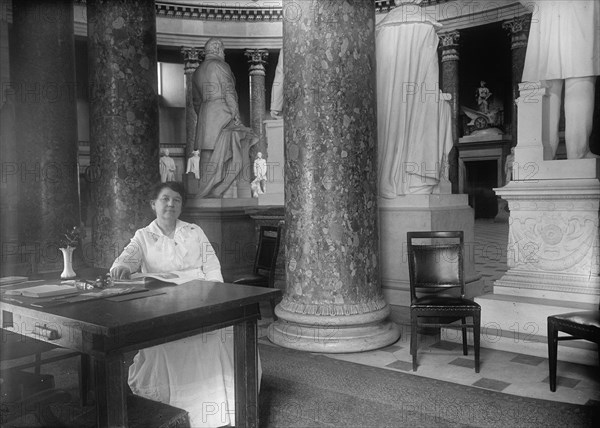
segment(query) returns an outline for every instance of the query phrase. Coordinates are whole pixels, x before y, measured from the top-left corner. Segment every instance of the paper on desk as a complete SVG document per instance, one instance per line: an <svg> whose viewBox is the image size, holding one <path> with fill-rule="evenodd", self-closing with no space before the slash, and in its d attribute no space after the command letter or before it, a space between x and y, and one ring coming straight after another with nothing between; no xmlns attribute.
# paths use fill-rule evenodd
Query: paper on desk
<svg viewBox="0 0 600 428"><path fill-rule="evenodd" d="M12 285L24 282L28 280L28 277L20 276L6 276L8 277L4 277L0 278L0 286L3 286Z"/></svg>
<svg viewBox="0 0 600 428"><path fill-rule="evenodd" d="M4 294L7 295L21 295L27 297L42 298L60 296L79 293L78 288L67 285L49 284L44 284L36 286L24 288L6 290Z"/></svg>
<svg viewBox="0 0 600 428"><path fill-rule="evenodd" d="M165 282L179 285L190 281L196 279L200 277L197 269L190 269L192 270L180 271L169 272L151 273L136 273L130 276L132 280L141 279L154 279Z"/></svg>

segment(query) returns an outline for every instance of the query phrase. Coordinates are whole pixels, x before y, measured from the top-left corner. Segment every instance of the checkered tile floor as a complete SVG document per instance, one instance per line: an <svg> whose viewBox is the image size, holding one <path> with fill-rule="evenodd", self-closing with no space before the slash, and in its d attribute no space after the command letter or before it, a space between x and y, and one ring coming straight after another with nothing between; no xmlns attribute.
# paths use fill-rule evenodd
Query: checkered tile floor
<svg viewBox="0 0 600 428"><path fill-rule="evenodd" d="M546 358L481 348L481 369L479 374L474 372L473 350L469 347L469 356L463 356L460 344L442 340L435 334L419 334L418 367L416 372L412 372L412 361L409 350L410 340L410 319L408 308L396 306L392 308L392 318L401 328L401 338L394 344L382 349L368 352L344 354L323 354L329 357L407 373L516 395L585 405L590 404L600 405L600 368L558 361L557 391L553 393L549 391L548 376L548 363ZM506 270L506 248L508 229L507 223L496 223L486 220L477 220L475 224L475 235L476 239L475 256L476 269L482 275L487 291L491 292L493 284ZM260 324L261 343L272 345L266 337L267 329L271 319L265 317ZM270 308L265 311L270 314Z"/></svg>

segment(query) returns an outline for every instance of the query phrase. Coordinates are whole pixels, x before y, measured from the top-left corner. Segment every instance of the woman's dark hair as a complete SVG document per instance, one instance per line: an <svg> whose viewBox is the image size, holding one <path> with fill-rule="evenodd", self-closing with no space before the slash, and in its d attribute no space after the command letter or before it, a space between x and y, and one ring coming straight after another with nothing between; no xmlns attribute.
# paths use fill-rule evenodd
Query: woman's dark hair
<svg viewBox="0 0 600 428"><path fill-rule="evenodd" d="M155 184L152 188L150 195L150 200L156 200L163 189L168 188L173 191L178 193L182 199L182 206L184 206L186 202L186 194L185 189L182 183L173 181L168 181L166 182L162 182Z"/></svg>

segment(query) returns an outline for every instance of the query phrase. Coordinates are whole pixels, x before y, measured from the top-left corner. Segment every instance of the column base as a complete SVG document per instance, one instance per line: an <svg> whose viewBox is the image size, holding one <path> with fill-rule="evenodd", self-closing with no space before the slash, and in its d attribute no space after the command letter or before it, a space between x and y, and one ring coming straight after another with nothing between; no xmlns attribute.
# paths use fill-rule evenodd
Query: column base
<svg viewBox="0 0 600 428"><path fill-rule="evenodd" d="M378 311L355 315L337 315L329 316L301 314L289 311L278 305L275 311L279 320L270 325L268 335L270 341L283 347L311 352L334 353L346 353L367 351L381 348L396 342L400 336L400 328L389 319L390 309L387 305Z"/></svg>

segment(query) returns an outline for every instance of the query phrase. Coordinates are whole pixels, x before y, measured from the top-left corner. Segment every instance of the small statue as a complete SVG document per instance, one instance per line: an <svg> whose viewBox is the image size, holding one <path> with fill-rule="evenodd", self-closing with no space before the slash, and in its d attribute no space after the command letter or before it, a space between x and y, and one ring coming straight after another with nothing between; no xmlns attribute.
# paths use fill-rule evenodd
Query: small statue
<svg viewBox="0 0 600 428"><path fill-rule="evenodd" d="M515 154L514 156L515 147L511 147L510 154L506 157L504 169L505 175L505 185L509 183L512 179L512 175L514 159Z"/></svg>
<svg viewBox="0 0 600 428"><path fill-rule="evenodd" d="M489 113L488 103L488 99L490 98L492 94L486 86L486 81L480 81L480 87L476 91L477 103L480 111L484 113Z"/></svg>
<svg viewBox="0 0 600 428"><path fill-rule="evenodd" d="M258 197L259 194L264 194L266 191L267 167L266 160L262 157L262 153L258 151L257 156L254 162L254 172L255 178L252 183L252 191L253 197Z"/></svg>
<svg viewBox="0 0 600 428"><path fill-rule="evenodd" d="M160 170L161 182L175 181L175 174L176 168L174 160L169 156L169 150L165 149L161 156L159 166Z"/></svg>
<svg viewBox="0 0 600 428"><path fill-rule="evenodd" d="M192 155L188 160L186 173L192 173L194 174L196 179L200 179L200 170L199 166L200 158L200 151L196 149L196 150L192 151Z"/></svg>

